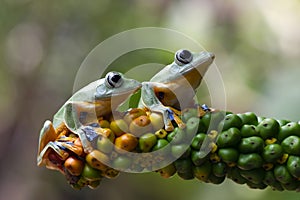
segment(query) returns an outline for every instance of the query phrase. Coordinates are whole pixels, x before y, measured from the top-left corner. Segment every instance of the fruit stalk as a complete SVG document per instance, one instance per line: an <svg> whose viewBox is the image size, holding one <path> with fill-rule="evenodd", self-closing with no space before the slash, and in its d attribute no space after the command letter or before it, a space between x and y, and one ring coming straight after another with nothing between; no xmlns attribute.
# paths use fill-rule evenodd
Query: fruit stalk
<svg viewBox="0 0 300 200"><path fill-rule="evenodd" d="M227 177L239 184L247 184L250 188L263 189L268 187L278 191L288 190L295 191L300 190L300 127L299 123L286 120L278 120L271 118L258 117L251 112L236 114L229 112L219 111L207 112L199 118L197 109L188 109L179 116L186 125L184 129L175 126L174 131L167 131L163 129L162 117L158 114L140 109L132 109L117 119L108 118L99 120L99 124L103 126L93 129L99 136L94 140L94 151L79 155L70 148L65 148L70 155L65 161L53 152L49 153L49 157L66 177L69 183L75 188L79 189L85 186L96 188L103 178L114 178L122 171L134 172L157 171L162 177L169 178L176 174L184 180L197 179L203 182L215 184L221 184ZM71 135L76 138L70 131L64 137Z"/></svg>

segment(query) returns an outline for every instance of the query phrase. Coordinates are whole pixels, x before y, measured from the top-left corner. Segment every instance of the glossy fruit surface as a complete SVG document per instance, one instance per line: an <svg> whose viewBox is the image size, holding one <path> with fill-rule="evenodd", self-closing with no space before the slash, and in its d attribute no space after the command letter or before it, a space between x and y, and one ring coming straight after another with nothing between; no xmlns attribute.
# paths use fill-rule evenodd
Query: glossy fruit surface
<svg viewBox="0 0 300 200"><path fill-rule="evenodd" d="M75 176L79 176L82 172L84 165L83 161L80 160L75 158L76 157L70 156L72 157L67 158L64 164L64 166L69 172L71 174Z"/></svg>
<svg viewBox="0 0 300 200"><path fill-rule="evenodd" d="M241 132L241 136L244 137L259 136L260 136L259 132L256 126L254 125L244 124L241 129L240 132Z"/></svg>
<svg viewBox="0 0 300 200"><path fill-rule="evenodd" d="M100 180L102 177L100 171L92 167L87 164L86 163L83 169L82 176L86 179L92 181Z"/></svg>
<svg viewBox="0 0 300 200"><path fill-rule="evenodd" d="M153 146L157 143L157 137L152 133L147 133L143 135L139 138L139 148L144 152L149 152Z"/></svg>
<svg viewBox="0 0 300 200"><path fill-rule="evenodd" d="M263 151L264 147L264 140L257 136L251 136L253 137L242 138L238 148L241 153L259 153Z"/></svg>
<svg viewBox="0 0 300 200"><path fill-rule="evenodd" d="M297 136L290 136L286 138L282 141L281 145L283 149L284 152L292 155L300 155L300 138Z"/></svg>
<svg viewBox="0 0 300 200"><path fill-rule="evenodd" d="M133 135L129 133L126 133L120 136L115 139L115 148L118 152L119 149L129 152L135 149L138 144L138 139ZM120 152L122 152L121 150Z"/></svg>
<svg viewBox="0 0 300 200"><path fill-rule="evenodd" d="M191 147L196 150L200 150L201 147L207 135L203 133L198 133L193 139L191 143Z"/></svg>
<svg viewBox="0 0 300 200"><path fill-rule="evenodd" d="M218 147L221 148L230 147L234 147L239 144L239 143L241 139L241 135L239 129L233 127L231 128L230 128L225 131L224 131L218 135L217 142Z"/></svg>
<svg viewBox="0 0 300 200"><path fill-rule="evenodd" d="M277 144L271 144L266 146L265 146L263 151L262 156L266 162L272 163L275 162L282 157L283 153L283 149L282 149L281 145Z"/></svg>
<svg viewBox="0 0 300 200"><path fill-rule="evenodd" d="M237 162L237 161L239 157L239 151L237 149L233 148L221 148L223 149L219 149L218 154L222 161L228 164L228 165L232 165Z"/></svg>
<svg viewBox="0 0 300 200"><path fill-rule="evenodd" d="M290 122L286 124L282 126L281 126L278 136L278 140L281 141L282 141L286 138L293 135L296 136L300 137L300 124L299 124L295 122Z"/></svg>
<svg viewBox="0 0 300 200"><path fill-rule="evenodd" d="M298 156L289 156L287 163L287 168L290 174L296 178L299 178L300 176L300 157Z"/></svg>
<svg viewBox="0 0 300 200"><path fill-rule="evenodd" d="M114 132L116 136L119 136L123 134L124 133L128 132L128 126L126 122L124 122L126 121L122 119L118 119L113 121L110 123L110 129Z"/></svg>
<svg viewBox="0 0 300 200"><path fill-rule="evenodd" d="M242 120L242 124L254 125L256 126L258 124L258 120L256 115L254 114L256 113L250 112L244 112L246 113L237 114L240 118Z"/></svg>
<svg viewBox="0 0 300 200"><path fill-rule="evenodd" d="M273 138L278 136L278 134L280 127L278 122L274 119L270 118L267 118L265 119L259 123L257 127L259 131L260 135L264 140L269 138Z"/></svg>
<svg viewBox="0 0 300 200"><path fill-rule="evenodd" d="M152 131L152 125L150 120L148 116L145 116L143 115L136 118L130 123L129 128L129 132L137 137L139 137L144 134Z"/></svg>
<svg viewBox="0 0 300 200"><path fill-rule="evenodd" d="M230 128L234 127L240 129L243 124L241 118L236 114L228 114L224 119L219 125L219 129L218 130L226 131L227 130Z"/></svg>
<svg viewBox="0 0 300 200"><path fill-rule="evenodd" d="M251 153L249 154L240 154L239 158L238 159L237 165L240 169L245 170L249 170L259 168L261 167L263 163L263 159L262 158L259 154L255 153Z"/></svg>

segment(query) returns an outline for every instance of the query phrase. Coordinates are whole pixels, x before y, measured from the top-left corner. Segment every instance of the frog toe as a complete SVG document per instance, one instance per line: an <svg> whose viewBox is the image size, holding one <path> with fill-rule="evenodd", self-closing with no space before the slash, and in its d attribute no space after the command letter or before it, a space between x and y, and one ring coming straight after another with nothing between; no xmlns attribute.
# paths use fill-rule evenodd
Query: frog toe
<svg viewBox="0 0 300 200"><path fill-rule="evenodd" d="M181 118L176 115L174 115L174 120L180 129L184 129L186 126L186 124L180 119Z"/></svg>
<svg viewBox="0 0 300 200"><path fill-rule="evenodd" d="M173 131L174 129L174 127L171 121L169 120L165 125L165 130L168 131Z"/></svg>

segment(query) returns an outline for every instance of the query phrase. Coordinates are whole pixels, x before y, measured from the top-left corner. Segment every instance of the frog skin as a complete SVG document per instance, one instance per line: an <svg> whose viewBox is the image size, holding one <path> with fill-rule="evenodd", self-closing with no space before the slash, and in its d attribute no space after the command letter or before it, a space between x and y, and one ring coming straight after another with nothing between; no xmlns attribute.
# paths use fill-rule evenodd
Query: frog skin
<svg viewBox="0 0 300 200"><path fill-rule="evenodd" d="M176 120L174 113L169 107L175 108L181 110L190 106L194 106L193 99L195 95L195 91L199 86L204 75L215 58L214 54L208 52L192 53L187 50L180 50L175 53L174 62L168 65L152 77L149 82L143 82L140 102L139 106L143 106L154 112L162 113L166 131L167 130L171 130L175 127L172 126L171 120L175 119L176 123L180 126L184 126L180 121Z"/></svg>
<svg viewBox="0 0 300 200"><path fill-rule="evenodd" d="M60 130L69 130L75 134L80 138L83 148L86 153L93 149L90 142L93 138L93 135L89 135L94 132L91 130L92 126L86 126L86 123L93 124L93 122L98 123L98 118L111 114L114 111L130 96L141 88L141 83L135 80L126 78L123 74L116 72L109 72L104 78L94 81L74 94L59 110L55 115L53 119L53 124L50 120L46 120L40 132L38 153L37 162L38 166L45 164L48 168L57 169L56 163L50 162L48 156L49 150L53 150L62 159L67 158L68 154L65 150L65 148L60 145L59 141L55 141L59 136L60 133L63 137L63 131L54 130L60 128Z"/></svg>

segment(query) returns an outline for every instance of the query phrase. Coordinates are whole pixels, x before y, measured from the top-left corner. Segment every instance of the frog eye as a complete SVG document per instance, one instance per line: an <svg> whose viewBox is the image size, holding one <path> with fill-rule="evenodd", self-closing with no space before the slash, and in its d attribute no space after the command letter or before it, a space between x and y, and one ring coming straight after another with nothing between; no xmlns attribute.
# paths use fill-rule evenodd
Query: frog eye
<svg viewBox="0 0 300 200"><path fill-rule="evenodd" d="M112 88L117 88L121 86L123 82L123 79L120 73L116 72L110 72L106 75L105 80L105 82L107 86L107 87Z"/></svg>
<svg viewBox="0 0 300 200"><path fill-rule="evenodd" d="M181 65L187 64L191 62L193 58L193 56L191 52L187 50L178 50L175 54L175 60L176 64Z"/></svg>

